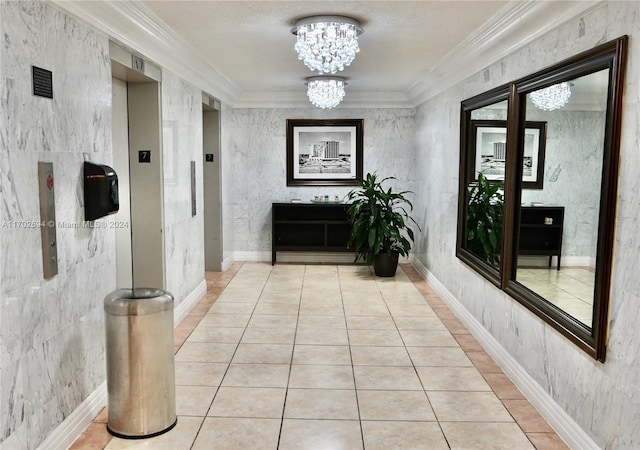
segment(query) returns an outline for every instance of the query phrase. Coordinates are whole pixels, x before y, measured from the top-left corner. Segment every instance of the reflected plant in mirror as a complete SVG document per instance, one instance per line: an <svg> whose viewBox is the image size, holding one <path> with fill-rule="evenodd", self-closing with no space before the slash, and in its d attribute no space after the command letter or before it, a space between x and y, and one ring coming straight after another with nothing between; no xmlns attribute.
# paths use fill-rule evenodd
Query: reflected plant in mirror
<svg viewBox="0 0 640 450"><path fill-rule="evenodd" d="M504 171L507 160L506 147L506 123L508 107L508 90L505 86L462 102L461 114L461 141L458 221L456 255L499 287L501 279L504 205Z"/></svg>
<svg viewBox="0 0 640 450"><path fill-rule="evenodd" d="M461 102L461 136L458 225L456 256L597 360L604 361L606 350L611 272L613 258L625 62L628 37L624 36L568 59L553 66Z"/></svg>
<svg viewBox="0 0 640 450"><path fill-rule="evenodd" d="M496 268L500 267L501 256L504 195L504 181L491 182L480 172L476 183L471 183L468 188L467 219L466 227L467 233L467 249Z"/></svg>
<svg viewBox="0 0 640 450"><path fill-rule="evenodd" d="M543 189L536 192L523 188L521 202L520 247L525 237L535 241L541 255L547 251L550 259L553 253L558 260L562 254L562 265L547 267L546 256L534 256L520 249L516 269L516 280L591 329L593 313L600 194L604 154L609 68L526 94L526 120L545 121L547 126L546 164L548 177ZM540 97L538 93L563 85L555 96ZM555 215L551 221L544 222L545 217Z"/></svg>

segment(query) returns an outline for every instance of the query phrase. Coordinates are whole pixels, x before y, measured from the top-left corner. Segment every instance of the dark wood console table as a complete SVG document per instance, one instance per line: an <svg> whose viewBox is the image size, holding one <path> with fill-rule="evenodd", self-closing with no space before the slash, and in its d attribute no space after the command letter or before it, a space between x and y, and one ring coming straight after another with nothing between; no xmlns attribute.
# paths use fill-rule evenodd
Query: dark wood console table
<svg viewBox="0 0 640 450"><path fill-rule="evenodd" d="M551 265L553 256L557 256L557 270L560 270L563 231L564 207L560 206L521 206L519 246L518 253L521 255L538 255L549 256L549 268Z"/></svg>
<svg viewBox="0 0 640 450"><path fill-rule="evenodd" d="M347 243L349 239L351 228L347 215L347 205L340 203L272 203L272 265L276 263L276 251L303 251L326 252L353 252L353 249L347 249Z"/></svg>

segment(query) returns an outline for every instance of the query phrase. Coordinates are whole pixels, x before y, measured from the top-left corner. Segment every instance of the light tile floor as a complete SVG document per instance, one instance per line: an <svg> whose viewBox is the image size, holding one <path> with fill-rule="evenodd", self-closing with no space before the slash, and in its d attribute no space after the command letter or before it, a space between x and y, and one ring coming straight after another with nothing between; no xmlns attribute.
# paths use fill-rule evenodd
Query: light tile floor
<svg viewBox="0 0 640 450"><path fill-rule="evenodd" d="M529 288L589 327L592 325L594 288L595 280L595 273L593 269L586 267L562 267L559 271L554 268L528 268L517 268L517 281Z"/></svg>
<svg viewBox="0 0 640 450"><path fill-rule="evenodd" d="M567 447L414 269L405 264L392 279L375 278L367 267L362 266L235 264L225 273L207 273L209 292L176 329L176 388L178 424L172 431L144 441L113 438L105 431L106 411L102 412L71 449L359 449L532 449L562 449Z"/></svg>

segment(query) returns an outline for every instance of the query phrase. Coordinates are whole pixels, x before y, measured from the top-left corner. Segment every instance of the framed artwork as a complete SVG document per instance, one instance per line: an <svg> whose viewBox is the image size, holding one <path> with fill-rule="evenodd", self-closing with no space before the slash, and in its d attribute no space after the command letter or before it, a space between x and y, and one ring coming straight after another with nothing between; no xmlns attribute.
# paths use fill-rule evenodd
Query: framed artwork
<svg viewBox="0 0 640 450"><path fill-rule="evenodd" d="M363 119L330 119L324 120L302 119L287 119L286 147L287 169L287 186L341 186L356 185L363 175Z"/></svg>
<svg viewBox="0 0 640 450"><path fill-rule="evenodd" d="M472 120L472 143L471 147L474 154L474 171L473 179L477 180L477 174L481 172L489 180L505 180L506 146L506 121L494 120ZM543 187L546 135L546 122L527 121L525 125L525 139L523 168L522 187L528 189L542 189Z"/></svg>

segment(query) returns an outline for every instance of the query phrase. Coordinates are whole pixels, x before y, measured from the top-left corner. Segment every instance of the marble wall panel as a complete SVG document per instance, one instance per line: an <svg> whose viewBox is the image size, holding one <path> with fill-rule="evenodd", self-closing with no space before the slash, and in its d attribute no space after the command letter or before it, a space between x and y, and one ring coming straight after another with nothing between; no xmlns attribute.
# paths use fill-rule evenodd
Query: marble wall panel
<svg viewBox="0 0 640 450"><path fill-rule="evenodd" d="M2 193L0 247L0 396L0 447L13 449L34 448L104 380L104 333L102 300L115 286L115 240L107 218L95 222L93 229L84 223L82 164L85 160L109 164L111 160L111 79L107 38L90 30L44 2L0 2L2 38L0 57L2 76L0 87L0 189ZM54 168L59 274L48 280L43 280L40 228L28 225L39 220L37 161L52 161ZM31 88L31 65L53 71L53 99L33 96Z"/></svg>
<svg viewBox="0 0 640 450"><path fill-rule="evenodd" d="M234 221L232 211L234 194L231 181L232 177L232 157L234 150L232 137L237 131L230 132L230 127L233 122L231 118L234 109L222 103L220 113L220 137L221 147L220 156L221 192L222 226L222 234L223 268L232 262L234 253L233 245L235 233Z"/></svg>
<svg viewBox="0 0 640 450"><path fill-rule="evenodd" d="M222 153L224 229L224 258L232 258L235 251L268 251L270 247L270 203L323 194L344 196L350 188L286 188L285 128L286 118L365 118L365 170L399 176L398 188L416 190L417 208L414 215L423 228L415 253L551 395L604 447L629 448L640 440L635 425L638 420L639 341L632 333L638 318L640 283L634 269L639 250L637 213L640 193L638 137L640 85L635 77L627 77L609 349L607 364L596 363L455 258L459 144L459 101L628 32L632 37L628 73L637 73L639 59L633 38L639 36L637 3L612 2L556 30L414 110L404 110L232 109L222 105ZM115 287L115 245L112 231L79 227L58 228L60 274L47 282L41 279L38 229L7 226L0 236L0 445L4 448L35 448L104 378L102 297ZM3 199L0 216L3 221L37 219L36 162L41 159L53 160L57 176L56 193L58 221L77 223L83 218L81 164L84 159L107 163L111 160L110 113L110 74L107 38L92 32L46 4L28 1L0 3L3 35L0 58L3 74L0 89L0 189ZM164 70L162 87L165 176L165 212L167 287L180 300L202 280L203 267L202 216L191 217L189 162L195 159L201 181L202 141L200 91ZM31 63L54 71L54 101L33 97L29 88ZM202 191L198 185L198 204L202 205Z"/></svg>
<svg viewBox="0 0 640 450"><path fill-rule="evenodd" d="M235 251L266 252L271 250L271 202L290 201L293 197L308 201L317 195L344 198L351 187L286 187L286 119L364 118L364 173L377 171L384 176L398 176L395 188L413 190L415 186L414 174L414 111L410 109L338 109L327 111L312 108L304 109L228 109L222 112L222 127L223 195L223 209L226 214L231 213L231 218L225 218L225 253L229 246Z"/></svg>
<svg viewBox="0 0 640 450"><path fill-rule="evenodd" d="M166 287L174 296L176 306L204 280L204 241L202 165L203 155L202 106L202 91L168 71L163 69L162 90L163 157ZM196 161L196 215L192 217L191 190L191 161Z"/></svg>
<svg viewBox="0 0 640 450"><path fill-rule="evenodd" d="M640 284L635 269L640 251L637 211L640 207L640 178L636 175L640 163L639 140L640 109L638 104L640 85L636 76L640 61L636 41L640 36L640 5L636 2L605 2L582 17L570 21L417 108L416 115L416 184L418 188L418 209L426 224L417 247L417 256L578 424L603 448L634 448L640 441L640 431L638 427L640 363L635 356L640 352L640 339L634 331L640 314ZM610 312L610 326L607 360L604 364L595 361L527 310L476 274L455 257L459 148L459 108L462 100L543 68L624 34L630 35L624 103L619 189Z"/></svg>

